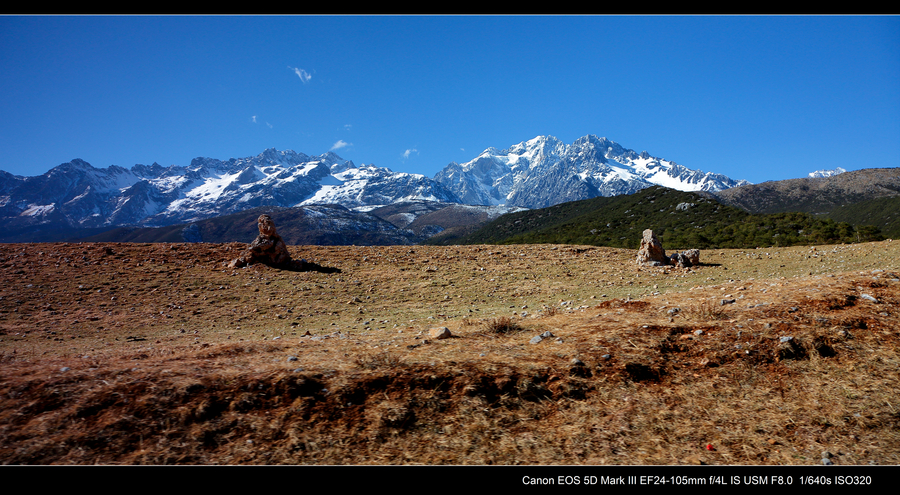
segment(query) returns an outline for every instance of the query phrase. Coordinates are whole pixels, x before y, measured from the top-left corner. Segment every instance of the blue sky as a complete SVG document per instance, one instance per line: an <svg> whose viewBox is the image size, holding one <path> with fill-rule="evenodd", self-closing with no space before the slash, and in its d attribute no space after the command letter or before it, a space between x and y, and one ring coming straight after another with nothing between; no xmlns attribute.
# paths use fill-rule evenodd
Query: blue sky
<svg viewBox="0 0 900 495"><path fill-rule="evenodd" d="M80 157L96 167L142 164L187 165L198 155L224 159L257 155L266 148L289 149L314 155L332 150L347 160L432 176L451 161L466 162L488 147L504 148L539 135L553 135L567 143L587 134L604 136L626 146L694 168L758 182L800 177L816 169L900 167L900 17L892 16L357 16L131 16L2 16L0 24L0 169L19 175L38 175L61 163Z"/></svg>

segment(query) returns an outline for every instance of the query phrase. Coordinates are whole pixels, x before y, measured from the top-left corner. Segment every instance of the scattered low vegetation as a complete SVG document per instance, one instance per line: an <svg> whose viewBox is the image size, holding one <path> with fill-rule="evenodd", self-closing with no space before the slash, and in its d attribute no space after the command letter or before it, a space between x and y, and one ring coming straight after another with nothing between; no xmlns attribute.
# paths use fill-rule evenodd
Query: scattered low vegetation
<svg viewBox="0 0 900 495"><path fill-rule="evenodd" d="M705 301L689 308L685 313L690 318L702 321L715 320L725 320L729 318L728 313L723 308L723 304L710 301Z"/></svg>
<svg viewBox="0 0 900 495"><path fill-rule="evenodd" d="M865 225L858 227L805 213L785 213L754 215L735 207L724 205L706 195L684 192L655 186L627 196L603 197L562 204L547 208L504 215L473 234L460 240L461 243L534 244L568 244L604 246L637 249L644 229L652 228L664 245L670 248L696 248L703 249L834 244L876 241L884 238L877 227Z"/></svg>
<svg viewBox="0 0 900 495"><path fill-rule="evenodd" d="M488 332L494 334L507 334L524 331L524 330L516 321L509 317L503 316L501 317L494 318L485 323L485 327Z"/></svg>
<svg viewBox="0 0 900 495"><path fill-rule="evenodd" d="M875 226L880 230L883 236L887 238L900 239L900 195L894 197L873 199L834 208L826 215L835 221L864 226Z"/></svg>
<svg viewBox="0 0 900 495"><path fill-rule="evenodd" d="M875 168L852 171L825 178L809 178L793 179L741 186L717 192L716 195L723 203L738 207L755 214L765 214L795 212L807 213L817 218L827 218L839 223L843 222L857 227L859 234L858 242L865 242L866 235L876 233L870 229L878 229L885 238L900 238L900 168L890 168Z"/></svg>
<svg viewBox="0 0 900 495"><path fill-rule="evenodd" d="M359 368L371 370L380 369L395 369L403 363L400 357L395 354L385 351L376 353L359 355L354 360L355 363Z"/></svg>
<svg viewBox="0 0 900 495"><path fill-rule="evenodd" d="M288 272L259 265L231 270L223 265L247 247L243 244L0 244L0 464L520 464L651 465L670 464L821 465L824 451L835 465L900 465L900 407L895 396L900 384L900 242L702 251L700 267L638 267L633 250L568 245L330 247L289 245L290 254L324 269ZM434 327L448 327L453 337L440 339L428 336Z"/></svg>

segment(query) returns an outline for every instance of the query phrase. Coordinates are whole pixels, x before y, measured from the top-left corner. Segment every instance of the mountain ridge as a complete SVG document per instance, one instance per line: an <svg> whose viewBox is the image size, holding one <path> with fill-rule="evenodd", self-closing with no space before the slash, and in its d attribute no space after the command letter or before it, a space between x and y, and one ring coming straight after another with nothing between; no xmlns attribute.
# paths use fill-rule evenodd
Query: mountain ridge
<svg viewBox="0 0 900 495"><path fill-rule="evenodd" d="M58 240L77 231L94 233L119 227L160 227L193 222L263 206L286 207L334 204L361 211L407 201L532 208L591 197L629 194L656 184L688 190L714 190L746 183L717 174L692 170L676 163L627 149L613 141L588 134L567 145L552 136L538 136L503 149L491 147L463 165L452 162L432 178L365 164L358 166L330 151L319 155L269 148L254 156L224 160L206 157L194 158L189 165L136 164L129 169L115 165L100 169L79 158L62 164L41 175L28 178L0 172L0 237L0 241Z"/></svg>
<svg viewBox="0 0 900 495"><path fill-rule="evenodd" d="M565 202L595 197L629 194L654 185L659 185L685 191L715 191L750 183L744 180L735 180L721 174L693 170L671 161L652 156L645 151L638 153L604 137L585 135L568 146L553 136L539 136L504 149L488 148L474 159L463 164L452 162L435 175L435 180L445 186L468 204L486 204L541 208Z"/></svg>
<svg viewBox="0 0 900 495"><path fill-rule="evenodd" d="M821 177L807 177L743 185L714 193L721 202L742 208L753 213L777 213L789 211L798 211L816 214L822 214L844 205L871 199L900 196L900 168L869 168Z"/></svg>
<svg viewBox="0 0 900 495"><path fill-rule="evenodd" d="M807 213L793 212L766 214L753 214L737 207L720 203L711 193L678 191L660 186L653 186L630 195L591 198L502 216L468 235L454 239L454 244L575 244L638 249L644 229L652 229L668 248L742 248L843 243L882 240L879 230L870 226L855 226L828 218L818 218Z"/></svg>

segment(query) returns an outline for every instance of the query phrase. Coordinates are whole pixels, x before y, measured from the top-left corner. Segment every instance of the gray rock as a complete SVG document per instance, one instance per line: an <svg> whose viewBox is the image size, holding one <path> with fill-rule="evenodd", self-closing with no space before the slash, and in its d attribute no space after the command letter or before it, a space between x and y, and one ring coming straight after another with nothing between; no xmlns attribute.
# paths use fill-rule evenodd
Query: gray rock
<svg viewBox="0 0 900 495"><path fill-rule="evenodd" d="M531 344L536 344L540 343L543 339L540 335L533 337L530 341Z"/></svg>
<svg viewBox="0 0 900 495"><path fill-rule="evenodd" d="M650 228L643 231L643 236L636 260L637 264L650 265L655 263L661 265L669 265L669 259L665 256L665 251L662 247L661 243Z"/></svg>
<svg viewBox="0 0 900 495"><path fill-rule="evenodd" d="M689 268L696 265L699 265L699 259L700 253L698 249L690 249L680 253L672 254L669 258L669 263L680 268Z"/></svg>
<svg viewBox="0 0 900 495"><path fill-rule="evenodd" d="M879 302L878 299L868 294L863 294L860 296L861 298L874 303L878 303Z"/></svg>
<svg viewBox="0 0 900 495"><path fill-rule="evenodd" d="M452 337L450 330L446 327L436 327L429 329L429 337L438 340L446 339Z"/></svg>
<svg viewBox="0 0 900 495"><path fill-rule="evenodd" d="M688 259L692 265L700 265L700 251L697 249L690 249L681 253Z"/></svg>
<svg viewBox="0 0 900 495"><path fill-rule="evenodd" d="M691 266L690 261L681 253L674 253L669 258L669 262L670 264L680 268L686 268Z"/></svg>

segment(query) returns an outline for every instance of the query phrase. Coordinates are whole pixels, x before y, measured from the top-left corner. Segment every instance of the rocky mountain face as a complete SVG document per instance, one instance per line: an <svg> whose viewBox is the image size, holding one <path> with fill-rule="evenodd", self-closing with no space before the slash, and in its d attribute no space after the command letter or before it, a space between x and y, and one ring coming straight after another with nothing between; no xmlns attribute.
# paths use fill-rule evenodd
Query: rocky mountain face
<svg viewBox="0 0 900 495"><path fill-rule="evenodd" d="M191 222L263 206L288 207L332 203L348 207L377 206L405 200L425 200L457 203L459 199L439 184L423 175L392 172L388 169L364 165L359 167L333 153L310 157L302 153L269 149L257 156L224 161L210 158L196 158L187 166L136 165L130 169L114 166L98 169L79 159L58 166L37 177L21 177L0 172L0 226L6 233L26 233L43 229L68 231L131 226L158 227Z"/></svg>
<svg viewBox="0 0 900 495"><path fill-rule="evenodd" d="M720 202L741 208L753 213L773 213L796 211L818 214L826 214L840 207L869 200L900 196L900 168L872 168L819 177L812 177L765 182L758 184L744 185L714 193Z"/></svg>
<svg viewBox="0 0 900 495"><path fill-rule="evenodd" d="M186 242L225 243L234 241L248 243L254 239L257 220L261 214L268 214L277 225L280 237L289 245L410 245L420 240L411 230L401 228L370 213L354 211L339 205L311 205L291 208L267 206L253 208L236 213L219 216L194 222L163 227L120 227L74 240L88 242L131 242L142 243L171 242L175 243Z"/></svg>
<svg viewBox="0 0 900 495"><path fill-rule="evenodd" d="M366 165L358 166L330 152L318 156L269 149L254 157L228 159L195 158L189 166L134 165L131 169L115 166L98 169L79 159L64 163L37 177L19 177L0 171L0 241L59 240L93 234L116 227L158 227L185 224L258 207L293 207L333 204L361 211L406 202L537 208L585 198L632 193L656 184L686 191L715 191L747 183L716 174L690 170L676 163L629 150L612 141L588 135L568 146L552 136L540 136L503 150L489 148L469 163L448 165L432 179L423 175L394 172L387 168ZM434 209L417 207L403 214L407 227L418 216ZM437 234L438 227L428 227Z"/></svg>
<svg viewBox="0 0 900 495"><path fill-rule="evenodd" d="M504 214L525 210L524 208L501 206L471 205L428 202L402 202L372 210L372 214L414 234L418 244L427 240L430 243L453 244L462 236L473 231Z"/></svg>
<svg viewBox="0 0 900 495"><path fill-rule="evenodd" d="M451 163L435 176L435 180L455 194L466 204L498 205L502 204L530 208L541 208L565 202L596 197L630 194L653 185L660 185L683 191L717 191L749 183L743 180L734 180L724 175L693 170L667 160L651 156L646 152L638 153L605 138L587 135L568 145L551 136L540 136L503 150L489 148L473 160L463 164Z"/></svg>
<svg viewBox="0 0 900 495"><path fill-rule="evenodd" d="M249 242L252 238L255 219L262 214L268 214L277 222L279 235L290 245L410 245L437 238L450 242L464 233L470 232L501 215L522 208L495 206L477 206L425 201L405 201L373 209L368 212L352 210L336 204L318 204L287 208L283 207L264 206L194 222L163 227L120 227L101 232L81 231L80 236L70 235L66 239L89 242L196 242L219 243L236 241Z"/></svg>

